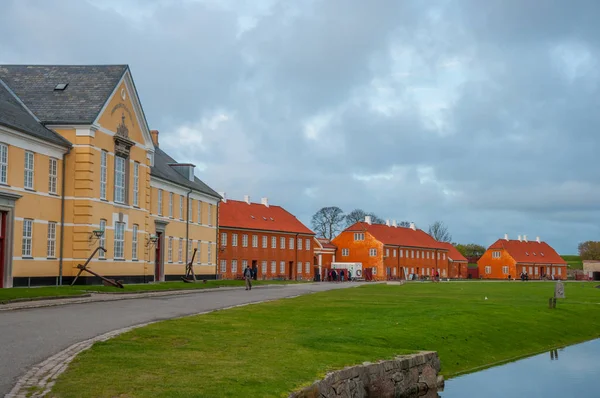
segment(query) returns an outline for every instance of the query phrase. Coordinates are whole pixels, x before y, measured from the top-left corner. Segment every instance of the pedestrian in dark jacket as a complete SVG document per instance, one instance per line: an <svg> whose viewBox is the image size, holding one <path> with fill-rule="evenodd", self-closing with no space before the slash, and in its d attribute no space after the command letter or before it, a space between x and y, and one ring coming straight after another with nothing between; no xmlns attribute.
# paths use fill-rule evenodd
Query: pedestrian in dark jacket
<svg viewBox="0 0 600 398"><path fill-rule="evenodd" d="M251 290L252 286L252 281L253 273L250 267L248 266L247 266L243 273L243 276L245 280L246 285L246 289L244 290Z"/></svg>

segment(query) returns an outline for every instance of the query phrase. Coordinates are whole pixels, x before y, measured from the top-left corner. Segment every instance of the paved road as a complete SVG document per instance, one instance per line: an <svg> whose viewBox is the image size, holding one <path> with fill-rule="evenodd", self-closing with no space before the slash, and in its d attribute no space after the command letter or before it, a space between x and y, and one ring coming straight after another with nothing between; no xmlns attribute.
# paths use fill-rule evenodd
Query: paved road
<svg viewBox="0 0 600 398"><path fill-rule="evenodd" d="M244 289L193 293L182 295L66 305L51 307L0 312L0 397L8 393L21 375L33 366L73 344L110 331L147 322L172 318L241 304L288 297L309 293L356 286L360 283L344 284L317 283L315 284L302 284L272 287L256 288L249 292Z"/></svg>

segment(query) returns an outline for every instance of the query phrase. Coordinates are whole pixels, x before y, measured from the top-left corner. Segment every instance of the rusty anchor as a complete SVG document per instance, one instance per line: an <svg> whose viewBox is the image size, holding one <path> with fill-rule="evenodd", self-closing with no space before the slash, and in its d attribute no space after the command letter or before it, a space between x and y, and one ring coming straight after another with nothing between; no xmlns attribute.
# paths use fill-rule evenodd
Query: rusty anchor
<svg viewBox="0 0 600 398"><path fill-rule="evenodd" d="M79 263L76 268L80 270L71 284L73 286L83 271L85 271L99 278L108 284L120 288L125 288L121 282L111 279L106 278L98 274L87 267L91 260L100 249L105 253L108 251L99 245L94 251L83 265Z"/></svg>

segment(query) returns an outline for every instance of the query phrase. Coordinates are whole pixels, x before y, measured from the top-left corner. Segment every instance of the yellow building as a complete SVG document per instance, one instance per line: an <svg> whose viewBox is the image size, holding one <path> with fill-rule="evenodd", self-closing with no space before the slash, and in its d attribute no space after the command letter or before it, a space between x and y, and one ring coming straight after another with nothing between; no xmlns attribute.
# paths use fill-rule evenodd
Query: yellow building
<svg viewBox="0 0 600 398"><path fill-rule="evenodd" d="M90 262L91 269L102 275L130 282L178 279L185 273L185 265L197 248L193 266L197 276L210 279L216 272L216 244L219 195L195 176L193 164L178 163L158 147L158 131L149 130L128 66L0 66L0 287L70 283L77 273L76 264L83 264L99 245L107 250L99 251ZM84 273L77 283L98 283L97 279Z"/></svg>

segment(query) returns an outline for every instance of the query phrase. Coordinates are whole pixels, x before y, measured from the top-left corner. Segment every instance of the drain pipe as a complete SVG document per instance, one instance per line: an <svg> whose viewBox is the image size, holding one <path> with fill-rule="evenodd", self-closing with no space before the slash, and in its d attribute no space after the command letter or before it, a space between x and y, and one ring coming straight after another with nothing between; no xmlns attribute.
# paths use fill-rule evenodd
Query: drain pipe
<svg viewBox="0 0 600 398"><path fill-rule="evenodd" d="M190 206L190 199L189 197L192 192L191 188L190 190L186 195L187 204L186 207L187 211L186 218L186 248L185 259L186 259L185 263L187 266L189 259L189 226Z"/></svg>
<svg viewBox="0 0 600 398"><path fill-rule="evenodd" d="M64 229L65 207L65 190L66 180L65 176L66 172L66 156L71 152L71 147L69 147L62 157L61 184L61 216L59 252L59 272L58 285L62 285L63 273L63 265L64 243Z"/></svg>
<svg viewBox="0 0 600 398"><path fill-rule="evenodd" d="M219 216L220 198L217 202L216 209L216 254L215 275L215 280L219 279L218 278L219 261L220 247L221 249L219 230Z"/></svg>

